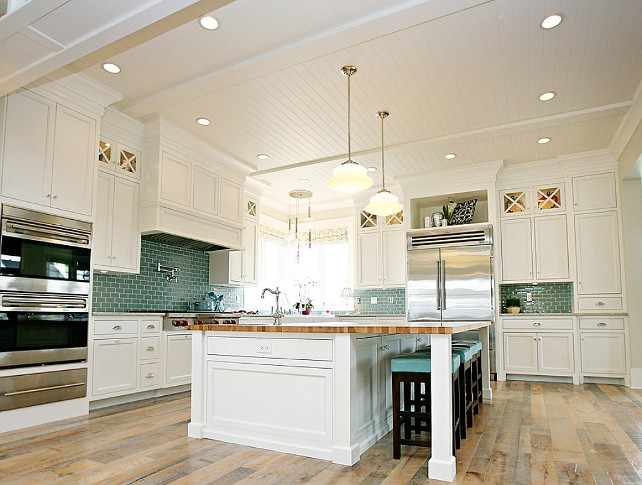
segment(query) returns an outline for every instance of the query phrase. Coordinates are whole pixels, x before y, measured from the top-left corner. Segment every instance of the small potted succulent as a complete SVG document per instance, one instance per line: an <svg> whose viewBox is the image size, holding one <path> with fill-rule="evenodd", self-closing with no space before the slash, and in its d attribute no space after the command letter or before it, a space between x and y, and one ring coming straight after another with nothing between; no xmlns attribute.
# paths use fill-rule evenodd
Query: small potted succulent
<svg viewBox="0 0 642 485"><path fill-rule="evenodd" d="M521 303L519 298L513 297L509 297L511 298L506 298L506 310L508 313L515 314L519 313L521 310Z"/></svg>

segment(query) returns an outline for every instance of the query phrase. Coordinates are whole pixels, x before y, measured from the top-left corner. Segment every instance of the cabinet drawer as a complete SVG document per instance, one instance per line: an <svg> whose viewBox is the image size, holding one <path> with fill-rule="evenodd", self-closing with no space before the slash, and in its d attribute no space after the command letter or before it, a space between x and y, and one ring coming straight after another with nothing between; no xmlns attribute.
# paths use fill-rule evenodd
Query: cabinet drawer
<svg viewBox="0 0 642 485"><path fill-rule="evenodd" d="M579 317L579 329L608 330L624 330L624 318L616 317Z"/></svg>
<svg viewBox="0 0 642 485"><path fill-rule="evenodd" d="M209 355L259 357L277 359L294 359L328 361L333 360L333 345L331 339L306 339L256 338L250 337L246 338L232 337L208 337L207 347Z"/></svg>
<svg viewBox="0 0 642 485"><path fill-rule="evenodd" d="M146 320L144 318L141 322L141 333L159 333L161 328L162 324L160 319L150 319Z"/></svg>
<svg viewBox="0 0 642 485"><path fill-rule="evenodd" d="M360 317L342 316L338 316L334 318L339 322L343 321L361 324L373 324L377 323L377 317L374 316L370 317Z"/></svg>
<svg viewBox="0 0 642 485"><path fill-rule="evenodd" d="M578 297L578 311L589 311L612 310L619 310L623 309L623 302L621 297Z"/></svg>
<svg viewBox="0 0 642 485"><path fill-rule="evenodd" d="M106 335L129 334L136 334L138 331L138 320L113 320L94 320L94 335Z"/></svg>
<svg viewBox="0 0 642 485"><path fill-rule="evenodd" d="M405 323L406 319L403 317L377 317L375 321L379 324L400 324Z"/></svg>
<svg viewBox="0 0 642 485"><path fill-rule="evenodd" d="M146 363L140 365L140 377L139 375L140 388L144 388L149 387L158 386L159 382L159 363Z"/></svg>
<svg viewBox="0 0 642 485"><path fill-rule="evenodd" d="M141 337L139 343L139 356L141 360L159 359L160 337Z"/></svg>
<svg viewBox="0 0 642 485"><path fill-rule="evenodd" d="M503 329L518 329L541 330L573 330L573 318L510 318L508 319L503 319Z"/></svg>

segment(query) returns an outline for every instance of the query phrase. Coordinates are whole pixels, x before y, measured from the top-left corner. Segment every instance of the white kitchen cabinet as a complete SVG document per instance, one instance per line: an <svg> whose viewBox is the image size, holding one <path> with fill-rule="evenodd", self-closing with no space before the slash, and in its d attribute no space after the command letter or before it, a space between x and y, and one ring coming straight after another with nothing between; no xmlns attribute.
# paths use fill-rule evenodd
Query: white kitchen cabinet
<svg viewBox="0 0 642 485"><path fill-rule="evenodd" d="M221 176L219 182L219 192L220 196L219 201L219 216L222 218L233 222L240 223L243 216L243 188L240 184Z"/></svg>
<svg viewBox="0 0 642 485"><path fill-rule="evenodd" d="M238 251L212 251L209 253L210 257L209 270L209 284L230 285L257 284L257 257L258 225L246 222L242 238L244 250Z"/></svg>
<svg viewBox="0 0 642 485"><path fill-rule="evenodd" d="M162 317L118 316L93 316L91 323L91 338L90 343L92 359L90 365L92 379L90 401L116 397L137 392L161 388L161 363L165 359L161 347L161 335Z"/></svg>
<svg viewBox="0 0 642 485"><path fill-rule="evenodd" d="M569 269L569 262L567 219L565 214L555 214L551 215L539 216L531 218L520 218L501 220L502 281L509 282L542 281L568 280L570 276Z"/></svg>
<svg viewBox="0 0 642 485"><path fill-rule="evenodd" d="M161 200L180 205L189 208L192 204L192 182L193 164L167 152L163 152L162 157L160 171L160 196Z"/></svg>
<svg viewBox="0 0 642 485"><path fill-rule="evenodd" d="M95 167L93 161L96 145L96 120L90 117L30 92L24 92L8 96L2 179L2 196L91 217L92 209Z"/></svg>
<svg viewBox="0 0 642 485"><path fill-rule="evenodd" d="M617 210L593 213L575 214L575 236L577 275L578 282L577 291L578 295L614 294L622 294L620 247L618 216ZM596 310L606 309L598 306Z"/></svg>
<svg viewBox="0 0 642 485"><path fill-rule="evenodd" d="M219 194L219 176L212 172L201 167L195 166L193 178L193 208L210 214L218 214Z"/></svg>
<svg viewBox="0 0 642 485"><path fill-rule="evenodd" d="M135 336L128 338L98 339L93 342L92 389L92 396L111 395L136 389L138 376L137 355L138 340Z"/></svg>
<svg viewBox="0 0 642 485"><path fill-rule="evenodd" d="M626 373L626 358L625 337L624 333L606 332L580 332L581 371L583 375L598 376L616 376L623 377Z"/></svg>
<svg viewBox="0 0 642 485"><path fill-rule="evenodd" d="M614 172L599 173L573 177L572 181L573 185L573 194L574 208L575 212L599 209L613 209L617 207L616 181Z"/></svg>
<svg viewBox="0 0 642 485"><path fill-rule="evenodd" d="M140 180L140 171L141 151L117 142L101 135L99 144L98 155L98 163L99 169L117 174L135 180Z"/></svg>
<svg viewBox="0 0 642 485"><path fill-rule="evenodd" d="M163 387L168 387L187 384L191 383L191 360L192 350L191 345L192 337L191 333L187 334L182 333L178 334L168 332L165 336L166 341L164 378Z"/></svg>
<svg viewBox="0 0 642 485"><path fill-rule="evenodd" d="M574 369L573 332L504 332L504 367L506 373L545 375L573 375Z"/></svg>
<svg viewBox="0 0 642 485"><path fill-rule="evenodd" d="M406 280L406 244L405 231L403 231L403 212L398 213L383 217L377 216L362 209L357 211L356 244L355 252L356 268L356 288L386 287L398 287L405 286Z"/></svg>
<svg viewBox="0 0 642 485"><path fill-rule="evenodd" d="M531 218L521 218L512 220L502 220L500 224L501 230L502 281L529 281L533 279L532 263L533 259L532 252L532 245Z"/></svg>
<svg viewBox="0 0 642 485"><path fill-rule="evenodd" d="M94 225L93 252L93 263L95 269L103 271L112 271L122 273L138 273L140 261L140 233L138 228L139 202L140 187L139 183L116 176L110 173L98 172L96 221Z"/></svg>

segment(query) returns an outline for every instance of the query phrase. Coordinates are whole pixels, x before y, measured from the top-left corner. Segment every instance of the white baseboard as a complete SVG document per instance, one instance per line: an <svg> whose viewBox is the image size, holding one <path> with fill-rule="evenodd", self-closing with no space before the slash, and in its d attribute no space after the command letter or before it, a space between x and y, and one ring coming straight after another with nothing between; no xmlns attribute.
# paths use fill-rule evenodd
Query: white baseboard
<svg viewBox="0 0 642 485"><path fill-rule="evenodd" d="M94 397L91 399L98 399L90 401L89 406L89 410L94 410L112 406L119 405L131 402L165 396L182 392L190 391L191 387L188 383L187 385L177 386L168 388L164 388L123 395L119 396L101 399Z"/></svg>
<svg viewBox="0 0 642 485"><path fill-rule="evenodd" d="M642 388L642 368L631 368L631 372L630 375L631 377L630 382L630 386L631 388L640 389Z"/></svg>

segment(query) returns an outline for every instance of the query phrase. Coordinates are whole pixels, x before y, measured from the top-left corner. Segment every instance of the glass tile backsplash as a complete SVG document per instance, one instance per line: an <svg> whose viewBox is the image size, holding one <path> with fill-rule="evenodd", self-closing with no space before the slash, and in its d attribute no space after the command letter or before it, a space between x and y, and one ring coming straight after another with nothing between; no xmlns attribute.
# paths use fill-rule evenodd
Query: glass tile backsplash
<svg viewBox="0 0 642 485"><path fill-rule="evenodd" d="M514 284L500 285L501 303L501 312L506 313L506 305L505 303L507 298L519 298L521 303L521 313L573 313L573 283L565 282L567 283L540 283L536 285L530 284ZM532 293L532 302L527 302L527 293Z"/></svg>
<svg viewBox="0 0 642 485"><path fill-rule="evenodd" d="M111 275L95 272L93 286L93 311L98 312L104 311L125 312L132 310L186 310L188 303L201 300L210 290L218 295L224 295L225 310L235 310L243 307L243 289L239 287L209 286L209 257L208 253L168 245L150 241L141 240L141 252L140 275ZM177 281L169 283L164 274L156 271L158 263L180 268Z"/></svg>
<svg viewBox="0 0 642 485"><path fill-rule="evenodd" d="M358 308L361 314L405 314L406 310L405 303L405 288L392 288L386 289L382 288L376 289L354 289L354 297L361 297L361 302L358 306L355 299L355 311ZM371 297L377 297L377 304L371 304ZM392 303L388 300L392 297Z"/></svg>

